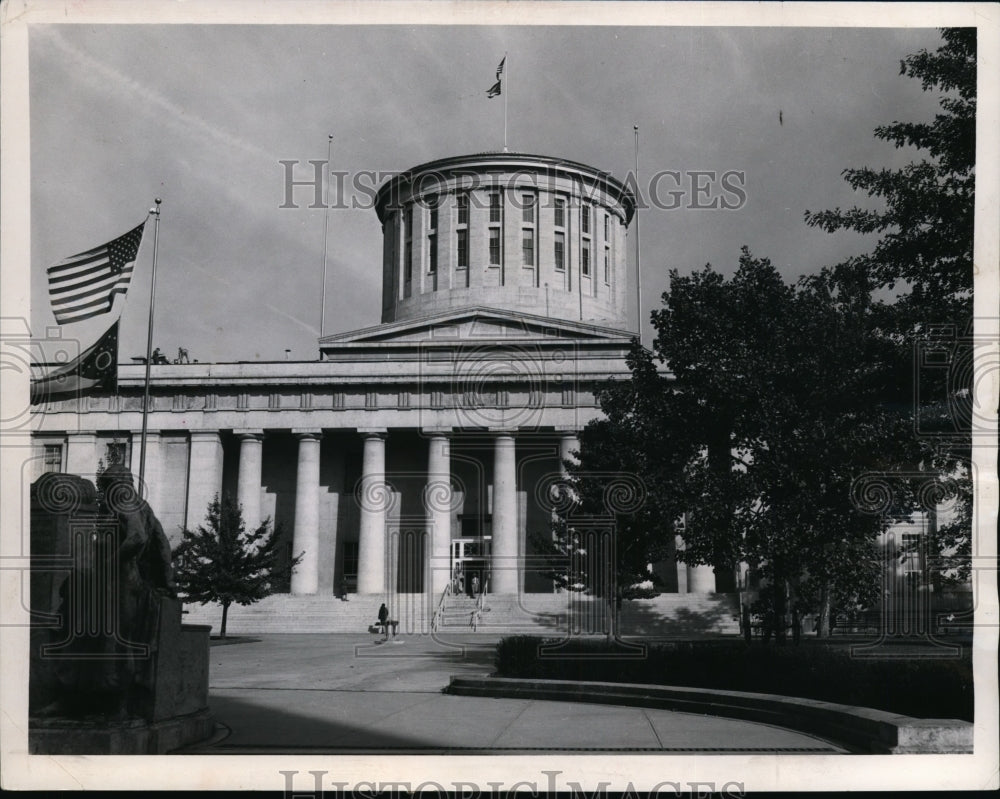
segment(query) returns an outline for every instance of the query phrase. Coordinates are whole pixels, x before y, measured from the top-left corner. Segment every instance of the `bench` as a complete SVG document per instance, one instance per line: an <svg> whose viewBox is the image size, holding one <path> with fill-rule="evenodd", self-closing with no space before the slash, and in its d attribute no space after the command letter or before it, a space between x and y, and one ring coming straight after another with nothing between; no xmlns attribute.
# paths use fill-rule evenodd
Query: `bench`
<svg viewBox="0 0 1000 799"><path fill-rule="evenodd" d="M399 621L390 619L385 622L377 622L369 626L368 631L371 633L377 633L381 631L384 635L385 638L388 638L388 628L392 627L392 636L396 637L398 630Z"/></svg>

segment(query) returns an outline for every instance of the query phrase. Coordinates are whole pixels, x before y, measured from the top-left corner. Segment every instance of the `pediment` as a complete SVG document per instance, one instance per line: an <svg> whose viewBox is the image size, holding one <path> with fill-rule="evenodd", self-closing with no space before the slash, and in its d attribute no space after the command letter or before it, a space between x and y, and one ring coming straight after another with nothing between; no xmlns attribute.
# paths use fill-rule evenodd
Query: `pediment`
<svg viewBox="0 0 1000 799"><path fill-rule="evenodd" d="M605 342L628 342L630 333L580 322L574 322L491 308L466 308L411 320L400 321L324 337L320 341L320 349L335 348L346 345L366 345L438 342L444 344L450 341L493 343L502 342L585 340Z"/></svg>

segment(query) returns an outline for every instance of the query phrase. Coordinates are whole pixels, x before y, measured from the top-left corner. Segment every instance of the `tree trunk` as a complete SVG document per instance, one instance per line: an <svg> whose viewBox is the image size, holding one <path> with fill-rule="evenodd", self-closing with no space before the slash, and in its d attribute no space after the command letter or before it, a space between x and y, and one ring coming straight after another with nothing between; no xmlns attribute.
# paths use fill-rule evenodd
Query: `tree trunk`
<svg viewBox="0 0 1000 799"><path fill-rule="evenodd" d="M614 589L608 592L609 623L607 640L609 644L617 640L619 636L619 615L621 604L621 599L616 585Z"/></svg>
<svg viewBox="0 0 1000 799"><path fill-rule="evenodd" d="M828 583L824 583L821 590L819 614L817 626L817 637L824 638L831 637L832 592Z"/></svg>
<svg viewBox="0 0 1000 799"><path fill-rule="evenodd" d="M220 632L220 639L225 639L226 635L226 630L228 611L230 602L223 602L223 612L221 625Z"/></svg>
<svg viewBox="0 0 1000 799"><path fill-rule="evenodd" d="M774 582L773 607L775 642L778 646L786 644L786 627L785 623L787 606L786 603L786 587L784 578L776 578Z"/></svg>

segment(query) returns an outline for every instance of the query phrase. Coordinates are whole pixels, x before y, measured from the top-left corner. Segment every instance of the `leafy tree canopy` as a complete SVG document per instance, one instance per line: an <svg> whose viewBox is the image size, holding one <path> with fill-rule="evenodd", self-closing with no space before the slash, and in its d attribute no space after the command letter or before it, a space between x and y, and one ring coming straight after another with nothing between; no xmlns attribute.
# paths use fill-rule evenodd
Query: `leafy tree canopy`
<svg viewBox="0 0 1000 799"><path fill-rule="evenodd" d="M181 542L174 550L175 580L182 594L188 601L201 603L216 602L224 608L220 635L225 638L228 609L232 604L251 605L274 592L275 581L289 574L302 557L301 553L290 562L284 562L279 547L280 531L272 528L267 518L257 527L248 531L239 506L233 499L216 495L208 507L206 521L194 531L183 529Z"/></svg>
<svg viewBox="0 0 1000 799"><path fill-rule="evenodd" d="M871 253L846 260L838 270L864 276L875 287L895 288L899 282L908 288L897 308L897 318L911 327L948 321L964 324L971 312L975 178L976 70L976 28L943 29L944 44L933 54L923 50L902 60L900 74L919 79L924 90L941 92L940 111L931 122L897 122L877 128L874 135L898 148L906 146L924 151L926 156L899 169L850 168L843 173L850 186L884 202L884 211L858 207L805 213L806 222L827 231L850 230L882 236Z"/></svg>

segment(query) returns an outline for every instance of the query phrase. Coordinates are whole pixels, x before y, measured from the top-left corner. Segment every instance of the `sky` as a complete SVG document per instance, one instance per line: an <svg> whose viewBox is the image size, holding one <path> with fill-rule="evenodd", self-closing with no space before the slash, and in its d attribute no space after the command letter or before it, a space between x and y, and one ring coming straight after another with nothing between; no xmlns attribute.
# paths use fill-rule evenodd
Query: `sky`
<svg viewBox="0 0 1000 799"><path fill-rule="evenodd" d="M939 99L899 72L900 59L923 48L936 49L941 39L935 29L270 25L266 26L37 24L30 27L31 245L32 333L39 335L54 324L45 283L45 268L124 233L143 220L155 197L161 197L153 345L172 357L181 346L199 361L277 360L318 358L325 215L308 185L293 190L297 208L284 208L286 161L299 161L295 180L312 178L311 159L324 159L333 134L332 168L349 174L393 172L446 156L498 150L503 146L503 101L486 99L499 60L507 55L508 146L511 151L552 155L590 164L624 180L635 166L633 125L640 126L640 187L663 170L742 171L746 201L739 209L651 208L641 211L643 319L661 302L671 268L686 274L709 263L726 275L736 270L741 245L772 261L789 281L871 248L874 242L850 233L827 234L804 224L803 211L873 203L843 182L842 169L859 166L900 166L919 154L874 139L873 128L897 120L930 120ZM379 323L382 239L379 223L365 193L351 193L361 207L333 208L329 215L326 335ZM145 353L153 243L153 224L147 229L128 296L113 309L121 314L120 361ZM114 317L63 328L86 347ZM634 269L634 224L628 240L630 269Z"/></svg>

